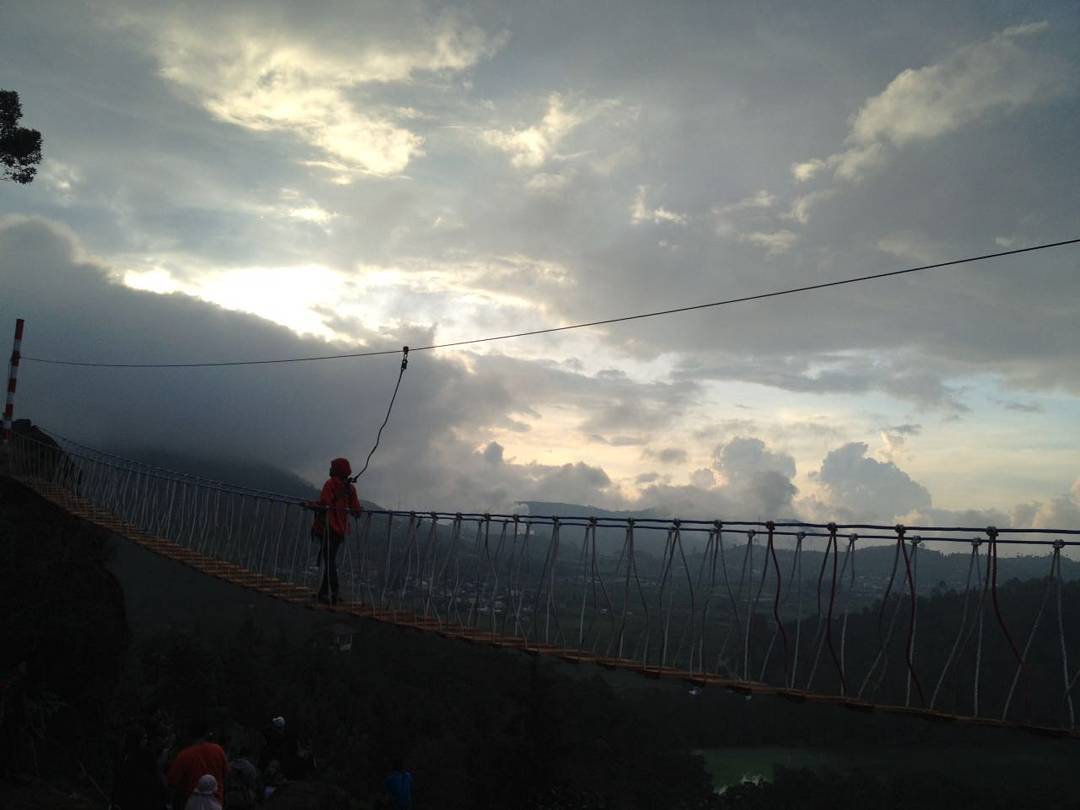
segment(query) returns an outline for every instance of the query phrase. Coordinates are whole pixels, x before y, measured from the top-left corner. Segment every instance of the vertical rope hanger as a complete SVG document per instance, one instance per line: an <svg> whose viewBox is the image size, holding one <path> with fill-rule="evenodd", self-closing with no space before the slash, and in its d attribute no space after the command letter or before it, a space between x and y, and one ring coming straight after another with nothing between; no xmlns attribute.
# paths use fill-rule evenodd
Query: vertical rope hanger
<svg viewBox="0 0 1080 810"><path fill-rule="evenodd" d="M404 373L408 366L408 360L409 346L403 346L402 351L402 358L399 373L385 417L378 430L376 440L368 454L364 464L360 471L350 478L350 481L355 483L364 473L368 468L372 458L378 447L380 442L382 433L389 421L392 411L401 383Z"/></svg>

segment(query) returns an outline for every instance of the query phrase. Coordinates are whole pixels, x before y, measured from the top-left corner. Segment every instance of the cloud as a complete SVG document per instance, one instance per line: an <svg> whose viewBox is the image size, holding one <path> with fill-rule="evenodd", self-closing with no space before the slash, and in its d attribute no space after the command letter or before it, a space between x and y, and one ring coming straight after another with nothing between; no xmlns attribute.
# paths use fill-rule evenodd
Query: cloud
<svg viewBox="0 0 1080 810"><path fill-rule="evenodd" d="M793 201L786 217L797 222L801 225L809 224L811 209L819 203L835 195L835 189L821 189L796 197Z"/></svg>
<svg viewBox="0 0 1080 810"><path fill-rule="evenodd" d="M922 431L922 426L918 424L905 423L882 428L879 433L883 446L880 455L885 461L895 462L907 456L907 438L919 435Z"/></svg>
<svg viewBox="0 0 1080 810"><path fill-rule="evenodd" d="M925 368L922 362L901 356L885 359L866 354L824 354L816 356L805 353L798 355L761 357L745 356L718 361L708 365L686 361L674 371L672 377L676 380L697 380L708 379L749 381L793 392L858 394L873 391L882 391L898 399L912 401L923 409L938 410L955 415L966 413L971 409L960 400L958 391L945 383L939 374Z"/></svg>
<svg viewBox="0 0 1080 810"><path fill-rule="evenodd" d="M1006 410L1015 412L1032 414L1035 413L1042 413L1044 409L1038 402L1029 402L991 397L990 402Z"/></svg>
<svg viewBox="0 0 1080 810"><path fill-rule="evenodd" d="M794 458L786 453L769 451L762 440L755 438L737 437L714 449L714 469L722 475L726 489L737 503L756 515L782 515L791 509L792 501L798 491L791 480L797 471Z"/></svg>
<svg viewBox="0 0 1080 810"><path fill-rule="evenodd" d="M687 215L670 211L660 206L653 209L648 208L646 204L647 186L639 186L631 208L631 221L635 224L640 224L646 222L651 222L655 224L661 224L665 223L679 225L686 225L688 221Z"/></svg>
<svg viewBox="0 0 1080 810"><path fill-rule="evenodd" d="M690 480L691 485L703 489L709 489L716 485L716 477L713 471L707 468L699 468L691 473Z"/></svg>
<svg viewBox="0 0 1080 810"><path fill-rule="evenodd" d="M928 239L924 235L914 231L905 231L887 235L878 239L877 248L881 251L905 260L910 260L923 264L927 264L940 261L945 254L944 248Z"/></svg>
<svg viewBox="0 0 1080 810"><path fill-rule="evenodd" d="M765 248L768 255L779 255L787 253L792 249L799 239L798 235L787 229L769 232L763 231L756 231L737 235L739 240L760 246Z"/></svg>
<svg viewBox="0 0 1080 810"><path fill-rule="evenodd" d="M305 37L303 28L285 32L269 24L272 15L219 12L209 12L216 34L207 37L207 15L170 14L160 18L138 12L128 15L124 21L148 32L162 77L218 119L255 132L285 132L303 140L323 156L309 163L332 170L345 181L352 172L386 176L401 173L415 157L423 154L424 139L401 122L413 117L411 111L355 98L368 87L412 83L420 76L465 71L491 56L505 43L505 35L488 33L448 15L434 21L416 20L412 34L383 41L338 42L332 39Z"/></svg>
<svg viewBox="0 0 1080 810"><path fill-rule="evenodd" d="M715 220L716 232L718 236L760 246L766 248L768 255L776 255L788 252L798 239L796 234L786 229L776 229L774 207L777 199L764 188L733 203L717 206L712 209Z"/></svg>
<svg viewBox="0 0 1080 810"><path fill-rule="evenodd" d="M881 462L867 456L868 446L861 442L851 442L829 452L816 472L810 475L822 487L826 511L846 520L893 520L900 516L916 511L929 509L932 505L930 493L891 461Z"/></svg>
<svg viewBox="0 0 1080 810"><path fill-rule="evenodd" d="M785 453L772 451L758 438L738 437L715 448L713 470L701 468L690 473L690 484L676 485L652 479L637 482L651 484L640 490L636 503L641 508L652 508L661 513L698 518L763 519L794 515L793 500L797 490L791 480L795 473L795 460Z"/></svg>
<svg viewBox="0 0 1080 810"><path fill-rule="evenodd" d="M562 94L553 93L548 96L546 112L538 123L524 128L485 129L479 134L483 142L509 155L512 165L517 168L537 170L557 156L559 146L574 130L605 112L617 107L618 103L613 101L577 102L570 105Z"/></svg>
<svg viewBox="0 0 1080 810"><path fill-rule="evenodd" d="M666 465L683 464L688 460L688 452L682 448L670 447L655 450L648 447L644 452L645 457L653 458Z"/></svg>
<svg viewBox="0 0 1080 810"><path fill-rule="evenodd" d="M565 189L569 184L573 177L573 172L557 173L540 172L533 175L526 184L526 188L533 192L544 194L555 194Z"/></svg>
<svg viewBox="0 0 1080 810"><path fill-rule="evenodd" d="M915 69L907 69L898 74L881 93L867 100L852 120L847 149L825 158L815 158L793 164L791 170L796 181L805 182L830 169L840 179L857 180L888 162L891 153L917 142L945 136L993 115L1005 115L1032 104L1048 101L1070 92L1075 82L1072 67L1027 42L1050 28L1046 22L1010 27L980 42L965 46L938 63Z"/></svg>
<svg viewBox="0 0 1080 810"><path fill-rule="evenodd" d="M610 446L617 447L635 446L646 444L648 440L646 437L637 435L620 435L606 436L594 433L588 435L589 441Z"/></svg>
<svg viewBox="0 0 1080 810"><path fill-rule="evenodd" d="M902 436L914 436L919 435L922 431L922 425L909 423L895 425L884 429L890 433Z"/></svg>
<svg viewBox="0 0 1080 810"><path fill-rule="evenodd" d="M732 214L740 211L769 209L775 204L776 198L765 189L762 189L736 202L714 208L714 213L720 216Z"/></svg>
<svg viewBox="0 0 1080 810"><path fill-rule="evenodd" d="M763 472L775 472L787 478L793 478L796 472L796 466L794 458L785 453L769 451L762 439L740 436L716 447L714 451L714 468L723 475L729 484L736 484L747 480Z"/></svg>
<svg viewBox="0 0 1080 810"><path fill-rule="evenodd" d="M887 430L881 430L880 435L883 445L880 455L885 461L894 462L907 455L907 445L905 435L891 432Z"/></svg>
<svg viewBox="0 0 1080 810"><path fill-rule="evenodd" d="M1019 528L1058 529L1080 529L1080 495L1075 484L1072 493L1055 496L1047 501L1025 503L1017 505L1013 510L1011 516L1012 525Z"/></svg>

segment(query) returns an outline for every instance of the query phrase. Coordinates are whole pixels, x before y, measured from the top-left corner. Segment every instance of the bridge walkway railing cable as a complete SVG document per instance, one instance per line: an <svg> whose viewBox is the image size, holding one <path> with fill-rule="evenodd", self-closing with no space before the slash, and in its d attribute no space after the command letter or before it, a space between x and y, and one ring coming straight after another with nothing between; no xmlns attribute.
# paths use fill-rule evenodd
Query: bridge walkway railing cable
<svg viewBox="0 0 1080 810"><path fill-rule="evenodd" d="M1080 660L1080 627L1069 628L1066 597L1080 598L1080 591L1063 582L1062 557L1080 543L1079 531L958 526L899 526L768 521L368 510L351 520L343 555L341 600L329 607L312 599L321 574L310 535L312 513L297 495L268 492L140 463L48 433L12 436L11 476L63 508L183 565L275 598L353 617L371 618L444 636L705 686L718 685L750 694L773 694L793 700L833 702L851 709L915 714L944 721L1027 726L1039 732L1077 735L1072 695L1080 676L1068 662ZM958 615L932 618L919 585L920 547L971 549ZM1046 552L1049 572L1025 600L1015 601L1032 589L998 587L999 548ZM876 584L855 568L862 550L892 548L892 575Z"/></svg>

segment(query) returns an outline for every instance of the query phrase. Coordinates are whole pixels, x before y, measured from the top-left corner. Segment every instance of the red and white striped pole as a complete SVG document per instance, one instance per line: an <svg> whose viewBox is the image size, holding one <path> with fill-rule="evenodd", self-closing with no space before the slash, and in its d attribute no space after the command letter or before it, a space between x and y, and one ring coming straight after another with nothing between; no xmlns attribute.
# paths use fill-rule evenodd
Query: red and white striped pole
<svg viewBox="0 0 1080 810"><path fill-rule="evenodd" d="M3 417L3 445L9 445L12 438L12 424L14 412L14 400L16 389L22 339L24 328L24 320L20 318L16 322L13 349L10 362L6 401Z"/></svg>

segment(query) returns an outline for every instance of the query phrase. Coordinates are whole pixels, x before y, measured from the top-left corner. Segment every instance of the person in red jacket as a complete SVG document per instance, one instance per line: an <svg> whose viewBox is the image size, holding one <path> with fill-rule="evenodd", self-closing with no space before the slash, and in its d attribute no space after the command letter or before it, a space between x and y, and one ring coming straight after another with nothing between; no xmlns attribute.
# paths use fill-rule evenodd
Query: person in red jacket
<svg viewBox="0 0 1080 810"><path fill-rule="evenodd" d="M318 595L319 601L332 605L338 597L339 587L337 568L337 555L349 531L349 516L360 516L361 507L355 486L349 481L351 466L346 458L336 458L331 462L329 478L323 486L319 500L307 505L319 511L312 529L313 538L321 543L321 555L323 562L323 575Z"/></svg>
<svg viewBox="0 0 1080 810"><path fill-rule="evenodd" d="M212 775L216 782L214 794L219 802L223 802L225 783L228 761L223 748L209 739L210 734L198 734L190 745L179 752L169 767L166 776L166 782L173 795L173 808L184 808L189 798L195 791L201 777L206 774Z"/></svg>

